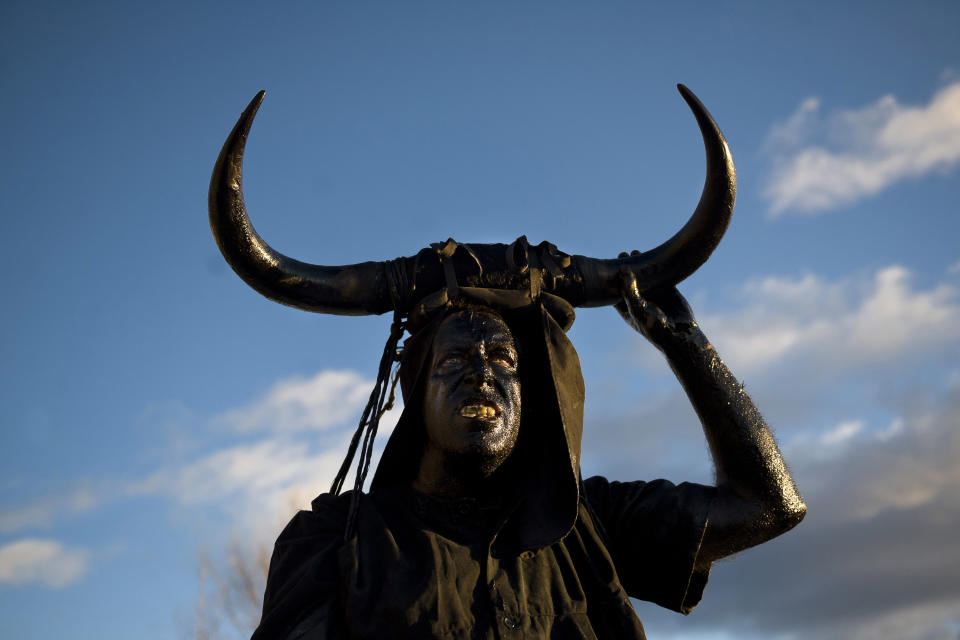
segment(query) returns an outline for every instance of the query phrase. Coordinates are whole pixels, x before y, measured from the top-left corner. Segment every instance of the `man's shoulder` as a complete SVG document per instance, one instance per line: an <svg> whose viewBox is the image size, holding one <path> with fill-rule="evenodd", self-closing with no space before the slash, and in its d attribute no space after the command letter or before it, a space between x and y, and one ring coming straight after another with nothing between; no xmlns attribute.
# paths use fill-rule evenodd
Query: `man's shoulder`
<svg viewBox="0 0 960 640"><path fill-rule="evenodd" d="M300 510L293 516L276 541L277 545L294 543L307 539L328 537L337 535L342 536L345 528L350 505L350 492L339 495L335 495L328 493L321 494L312 501L310 510Z"/></svg>
<svg viewBox="0 0 960 640"><path fill-rule="evenodd" d="M341 514L345 517L350 507L350 503L353 495L353 491L347 491L338 495L330 493L322 493L312 500L311 505L311 512L317 514L333 517L336 514Z"/></svg>

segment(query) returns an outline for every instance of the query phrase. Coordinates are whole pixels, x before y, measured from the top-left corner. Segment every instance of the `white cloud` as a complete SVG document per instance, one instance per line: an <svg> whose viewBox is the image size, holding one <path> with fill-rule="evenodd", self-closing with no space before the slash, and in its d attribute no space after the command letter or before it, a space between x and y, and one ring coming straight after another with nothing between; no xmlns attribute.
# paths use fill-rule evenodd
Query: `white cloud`
<svg viewBox="0 0 960 640"><path fill-rule="evenodd" d="M768 134L765 145L768 152L775 153L783 149L791 149L802 145L805 140L814 133L818 122L818 118L821 101L819 97L808 97L802 101L793 114L784 123L775 123Z"/></svg>
<svg viewBox="0 0 960 640"><path fill-rule="evenodd" d="M237 529L276 535L275 526L295 508L303 508L320 493L328 490L342 462L373 383L350 371L322 371L309 378L292 378L279 381L261 400L218 417L214 422L229 425L241 431L271 431L271 435L257 441L232 445L189 460L172 463L127 488L130 495L167 495L186 508L207 507L213 504L224 505ZM402 410L399 399L395 408L384 415L379 426L372 466L374 470L380 453ZM351 471L344 486L352 487L353 475Z"/></svg>
<svg viewBox="0 0 960 640"><path fill-rule="evenodd" d="M310 378L294 377L277 382L265 396L245 407L230 411L218 417L215 421L229 426L239 431L246 432L261 430L282 431L324 430L339 425L350 419L357 419L375 383L352 371L327 370L318 373Z"/></svg>
<svg viewBox="0 0 960 640"><path fill-rule="evenodd" d="M35 538L26 538L0 546L0 584L20 585L36 583L55 588L61 588L77 581L86 573L88 566L88 554L85 550L67 548L55 540Z"/></svg>
<svg viewBox="0 0 960 640"><path fill-rule="evenodd" d="M30 504L13 508L0 512L0 532L9 533L27 528L48 528L59 516L73 515L87 511L91 509L98 504L99 498L92 488L84 486L77 489L65 495L60 495L44 498Z"/></svg>
<svg viewBox="0 0 960 640"><path fill-rule="evenodd" d="M233 521L227 524L240 530L255 531L258 537L275 531L276 525L295 508L306 508L312 498L329 488L346 452L346 443L343 438L321 450L312 450L305 442L269 440L239 445L220 450L181 465L174 465L158 471L130 488L130 494L162 494L172 498L180 505L190 508L222 505Z"/></svg>
<svg viewBox="0 0 960 640"><path fill-rule="evenodd" d="M316 456L308 454L306 443L294 443L265 440L253 444L239 445L220 450L178 467L158 471L133 488L132 493L170 493L186 504L207 503L231 497L239 493L260 493L289 485L298 479L315 472L324 475L326 465Z"/></svg>
<svg viewBox="0 0 960 640"><path fill-rule="evenodd" d="M328 488L340 462L333 450L323 453L310 452L303 443L283 443L267 440L252 444L230 447L180 465L171 465L130 486L128 490L132 497L143 495L164 495L180 507L191 510L216 511L223 526L222 533L232 530L244 532L244 538L267 541L296 509L307 508L311 499Z"/></svg>
<svg viewBox="0 0 960 640"><path fill-rule="evenodd" d="M808 502L816 502L822 517L834 522L870 518L887 509L903 510L920 507L960 492L960 392L949 387L944 396L923 400L911 399L902 416L895 417L889 424L868 430L864 420L845 421L815 438L802 433L783 445L784 455L790 462L799 486L804 487Z"/></svg>
<svg viewBox="0 0 960 640"><path fill-rule="evenodd" d="M194 433L190 447L178 446L166 450L166 462L142 479L124 483L83 484L67 493L50 496L0 511L0 533L48 528L63 520L116 500L163 494L184 507L210 509L210 505L220 505L230 518L225 527L276 534L275 526L295 508L305 508L314 497L329 488L339 468L374 383L356 372L327 370L308 377L292 377L278 381L264 396L244 407L226 412L205 423L180 407L171 416L169 411L151 411L147 419L158 419L168 431L181 429L178 419L186 421ZM85 567L85 556L47 543L38 546L32 542L24 548L38 558L44 553L64 559L63 574L46 573L35 579L52 584L68 580ZM382 417L372 460L373 470L402 410L402 401L397 397L394 408ZM4 556L0 572L0 583L27 574L30 564L16 564L11 555ZM198 454L201 443L214 434L221 447ZM224 426L233 431L228 447L222 444ZM261 432L262 437L255 441L241 441L248 432ZM352 488L356 460L344 486Z"/></svg>
<svg viewBox="0 0 960 640"><path fill-rule="evenodd" d="M864 425L863 421L859 420L841 422L834 428L821 435L820 440L821 445L829 447L840 445L850 440L858 434L862 429Z"/></svg>
<svg viewBox="0 0 960 640"><path fill-rule="evenodd" d="M704 316L702 324L724 358L740 375L762 371L789 358L796 358L833 370L878 363L892 364L899 358L932 353L960 340L960 291L952 284L942 283L927 289L914 288L911 284L911 273L903 267L895 265L880 269L870 276L830 282L810 274L797 278L769 277L748 282L741 291L746 303L737 313Z"/></svg>
<svg viewBox="0 0 960 640"><path fill-rule="evenodd" d="M901 180L951 168L960 160L960 82L955 81L937 92L926 106L903 106L890 94L861 109L837 112L824 118L819 117L820 100L808 97L785 122L773 125L765 145L774 157L774 170L765 191L772 215L777 216L787 212L814 213L846 204L876 193ZM815 142L821 135L827 139L822 145Z"/></svg>
<svg viewBox="0 0 960 640"><path fill-rule="evenodd" d="M905 422L901 417L897 417L892 420L888 426L876 434L876 438L881 441L886 441L903 432L905 427Z"/></svg>

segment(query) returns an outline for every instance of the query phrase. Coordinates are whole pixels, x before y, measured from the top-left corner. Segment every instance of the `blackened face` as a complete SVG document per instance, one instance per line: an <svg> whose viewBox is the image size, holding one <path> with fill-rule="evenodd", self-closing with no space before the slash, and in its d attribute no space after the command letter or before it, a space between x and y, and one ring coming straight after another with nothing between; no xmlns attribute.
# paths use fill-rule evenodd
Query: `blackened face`
<svg viewBox="0 0 960 640"><path fill-rule="evenodd" d="M518 375L518 356L515 343L509 328L499 317L491 314L464 311L451 315L442 322L435 337L425 387L423 414L429 448L445 460L480 465L474 472L491 473L506 460L516 443L520 422L520 381Z"/></svg>

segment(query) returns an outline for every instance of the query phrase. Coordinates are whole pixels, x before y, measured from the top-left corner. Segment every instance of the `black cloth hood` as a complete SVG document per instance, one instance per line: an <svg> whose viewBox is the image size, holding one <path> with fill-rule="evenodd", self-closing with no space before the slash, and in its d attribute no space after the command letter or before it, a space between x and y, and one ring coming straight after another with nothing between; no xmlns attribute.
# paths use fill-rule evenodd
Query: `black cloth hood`
<svg viewBox="0 0 960 640"><path fill-rule="evenodd" d="M584 385L578 356L566 333L574 319L574 310L566 301L547 293L532 294L524 291L458 287L453 298L444 290L426 298L410 316L411 337L405 341L401 361L401 382L404 399L404 409L385 448L371 485L371 491L389 487L410 487L416 476L426 440L421 411L426 365L438 327L446 316L457 310L456 300L488 307L500 314L512 332L520 353L521 403L521 424L517 444L508 462L516 471L517 493L520 502L498 534L495 548L504 548L516 553L545 547L563 538L572 528L577 518L580 486L580 459L584 398Z"/></svg>

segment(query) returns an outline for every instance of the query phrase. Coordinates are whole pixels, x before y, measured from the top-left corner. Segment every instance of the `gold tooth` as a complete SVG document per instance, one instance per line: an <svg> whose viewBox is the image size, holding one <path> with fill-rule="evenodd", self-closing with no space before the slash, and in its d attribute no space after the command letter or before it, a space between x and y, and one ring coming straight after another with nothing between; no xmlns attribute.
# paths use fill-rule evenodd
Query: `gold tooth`
<svg viewBox="0 0 960 640"><path fill-rule="evenodd" d="M496 416L496 410L492 407L484 405L467 405L462 408L460 412L463 417L473 418L477 417L484 418L491 418Z"/></svg>

